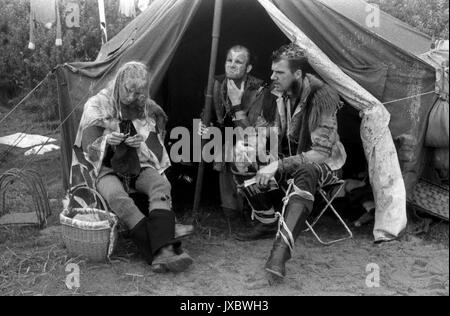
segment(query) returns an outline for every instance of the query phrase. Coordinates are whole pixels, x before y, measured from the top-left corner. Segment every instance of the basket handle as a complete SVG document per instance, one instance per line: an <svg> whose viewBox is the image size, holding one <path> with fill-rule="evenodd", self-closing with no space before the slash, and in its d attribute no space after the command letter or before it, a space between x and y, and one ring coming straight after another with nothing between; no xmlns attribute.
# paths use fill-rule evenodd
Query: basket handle
<svg viewBox="0 0 450 316"><path fill-rule="evenodd" d="M88 191L96 198L100 201L106 213L107 211L108 215L110 213L107 205L103 197L95 190L85 185L81 184L81 185L76 186L70 190L70 196L71 200L74 194L74 193L81 189L87 190Z"/></svg>

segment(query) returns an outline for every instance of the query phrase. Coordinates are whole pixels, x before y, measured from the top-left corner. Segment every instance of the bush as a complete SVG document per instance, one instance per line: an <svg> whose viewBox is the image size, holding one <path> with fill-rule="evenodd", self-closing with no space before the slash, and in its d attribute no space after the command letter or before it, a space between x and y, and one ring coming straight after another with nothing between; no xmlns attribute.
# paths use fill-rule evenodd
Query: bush
<svg viewBox="0 0 450 316"><path fill-rule="evenodd" d="M58 63L58 53L62 62L71 61L90 61L95 59L101 47L101 34L98 26L99 22L97 1L87 0L80 0L80 28L65 28L65 1L60 1L60 11L63 40L63 45L59 48L55 47L56 31L55 27L49 30L38 24L36 28L35 50L28 49L29 35L29 15L30 7L29 0L0 0L0 41L1 45L0 54L0 105L9 103L16 104L52 70ZM35 97L27 101L24 106L39 120L52 120L58 117L57 104L56 85L52 79L37 90ZM118 1L106 0L105 3L108 26L108 33L109 39L119 32L132 18L119 17L118 10Z"/></svg>
<svg viewBox="0 0 450 316"><path fill-rule="evenodd" d="M30 7L29 0L0 0L0 41L1 45L0 56L0 89L4 88L17 93L21 90L29 90L42 80L48 72L52 70L57 64L57 57L58 49L55 45L56 33L55 27L49 30L37 24L36 35L36 50L28 50L29 34L29 13ZM63 45L61 49L61 61L89 61L95 59L101 46L101 33L100 35L97 1L87 0L80 0L80 28L66 29L64 20L65 2L61 1L60 10L63 38ZM105 1L107 22L111 22L108 26L108 36L112 37L126 25L131 19L118 17L118 1Z"/></svg>
<svg viewBox="0 0 450 316"><path fill-rule="evenodd" d="M449 39L449 5L448 0L371 0L368 2L379 5L380 9L414 27L422 32L431 36L435 36L436 39Z"/></svg>

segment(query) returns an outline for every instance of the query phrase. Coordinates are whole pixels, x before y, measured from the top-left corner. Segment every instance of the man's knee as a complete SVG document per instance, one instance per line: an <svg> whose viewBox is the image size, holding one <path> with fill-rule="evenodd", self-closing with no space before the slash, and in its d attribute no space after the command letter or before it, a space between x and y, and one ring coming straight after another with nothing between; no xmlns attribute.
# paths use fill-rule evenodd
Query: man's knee
<svg viewBox="0 0 450 316"><path fill-rule="evenodd" d="M316 177L318 173L316 168L313 164L309 163L305 163L300 165L293 175L295 180L296 179L307 177Z"/></svg>
<svg viewBox="0 0 450 316"><path fill-rule="evenodd" d="M319 177L319 173L316 167L312 164L302 164L293 175L294 183L297 187L299 189L307 192L313 196L315 194L317 187Z"/></svg>

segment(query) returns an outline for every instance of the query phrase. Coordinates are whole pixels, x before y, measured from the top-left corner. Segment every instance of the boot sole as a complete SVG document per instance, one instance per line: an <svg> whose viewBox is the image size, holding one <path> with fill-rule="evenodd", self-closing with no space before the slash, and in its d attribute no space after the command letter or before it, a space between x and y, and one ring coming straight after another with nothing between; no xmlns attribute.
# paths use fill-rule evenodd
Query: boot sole
<svg viewBox="0 0 450 316"><path fill-rule="evenodd" d="M157 273L165 273L170 272L166 269L168 268L162 264L152 264L151 268L152 272Z"/></svg>
<svg viewBox="0 0 450 316"><path fill-rule="evenodd" d="M283 278L286 276L281 273L277 271L273 270L269 268L265 268L266 271L281 278Z"/></svg>
<svg viewBox="0 0 450 316"><path fill-rule="evenodd" d="M174 238L177 239L186 239L191 236L192 236L193 232L188 232L190 233L186 233L177 235L175 234Z"/></svg>
<svg viewBox="0 0 450 316"><path fill-rule="evenodd" d="M164 264L165 268L172 272L180 272L184 271L193 263L193 259L188 255L184 253L171 258L166 264Z"/></svg>
<svg viewBox="0 0 450 316"><path fill-rule="evenodd" d="M175 236L173 236L177 239L182 239L186 238L190 236L194 233L194 229L195 230L193 226L192 227L188 229L184 228L183 229L179 228L177 228L179 224L176 224L175 227ZM182 225L185 226L191 226L189 225Z"/></svg>

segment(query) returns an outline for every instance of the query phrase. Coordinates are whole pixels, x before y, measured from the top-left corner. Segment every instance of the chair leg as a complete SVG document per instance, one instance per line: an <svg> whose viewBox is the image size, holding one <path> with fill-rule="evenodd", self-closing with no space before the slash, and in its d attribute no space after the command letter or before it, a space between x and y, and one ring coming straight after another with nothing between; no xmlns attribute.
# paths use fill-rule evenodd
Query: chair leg
<svg viewBox="0 0 450 316"><path fill-rule="evenodd" d="M314 220L311 224L307 221L305 222L308 228L303 231L311 231L312 233L321 244L325 245L329 245L345 240L353 238L353 234L348 226L336 210L332 204L335 198L340 192L344 188L344 183L342 183L337 191L333 195L330 199L322 188L319 189L319 192L326 203L325 207L321 211L320 213ZM347 236L339 239L328 241L324 241L321 239L313 228L325 212L327 209L331 209L331 210L339 220L346 230L347 232Z"/></svg>

